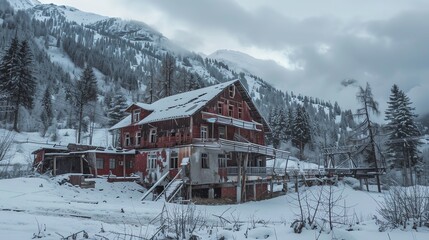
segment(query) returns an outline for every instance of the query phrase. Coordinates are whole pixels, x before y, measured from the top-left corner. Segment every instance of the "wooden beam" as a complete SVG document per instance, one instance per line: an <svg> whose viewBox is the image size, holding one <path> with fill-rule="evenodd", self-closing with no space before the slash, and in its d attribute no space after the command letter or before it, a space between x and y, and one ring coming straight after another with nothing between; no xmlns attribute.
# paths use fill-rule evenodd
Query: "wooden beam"
<svg viewBox="0 0 429 240"><path fill-rule="evenodd" d="M56 156L54 156L53 165L53 176L56 176L56 164L57 166L56 161Z"/></svg>

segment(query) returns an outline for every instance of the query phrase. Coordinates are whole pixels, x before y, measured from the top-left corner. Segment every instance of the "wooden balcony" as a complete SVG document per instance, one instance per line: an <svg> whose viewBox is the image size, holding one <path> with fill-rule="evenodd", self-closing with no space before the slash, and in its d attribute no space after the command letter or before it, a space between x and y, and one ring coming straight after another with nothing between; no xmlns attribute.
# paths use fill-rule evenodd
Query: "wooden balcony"
<svg viewBox="0 0 429 240"><path fill-rule="evenodd" d="M203 147L223 150L229 152L243 152L260 154L274 158L286 158L291 154L287 151L280 150L270 147L256 144L252 143L233 141L232 140L208 138L204 139L200 138L194 138L192 143L196 146L200 146Z"/></svg>
<svg viewBox="0 0 429 240"><path fill-rule="evenodd" d="M244 167L245 174L248 176L266 176L267 174L267 168L265 167L246 167L245 169ZM219 172L226 172L226 175L231 176L237 176L238 174L238 167L226 167L224 168L219 168Z"/></svg>

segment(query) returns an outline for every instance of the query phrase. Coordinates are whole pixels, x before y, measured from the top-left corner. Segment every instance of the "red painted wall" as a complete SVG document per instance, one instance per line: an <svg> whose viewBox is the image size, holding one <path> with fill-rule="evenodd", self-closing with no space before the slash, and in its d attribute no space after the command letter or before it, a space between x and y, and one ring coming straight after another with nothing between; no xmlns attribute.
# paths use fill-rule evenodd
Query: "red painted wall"
<svg viewBox="0 0 429 240"><path fill-rule="evenodd" d="M109 175L110 173L117 176L123 176L123 169L125 165L125 172L126 176L128 176L135 171L131 168L128 162L132 161L134 166L135 159L134 161L134 155L125 155L125 162L123 162L123 165L119 165L121 161L123 161L124 159L123 155L114 154L110 155L109 154L97 153L95 158L99 158L103 159L103 168L101 169L97 169L97 174L100 175ZM115 159L115 167L114 169L110 169L109 167L110 161L110 159Z"/></svg>

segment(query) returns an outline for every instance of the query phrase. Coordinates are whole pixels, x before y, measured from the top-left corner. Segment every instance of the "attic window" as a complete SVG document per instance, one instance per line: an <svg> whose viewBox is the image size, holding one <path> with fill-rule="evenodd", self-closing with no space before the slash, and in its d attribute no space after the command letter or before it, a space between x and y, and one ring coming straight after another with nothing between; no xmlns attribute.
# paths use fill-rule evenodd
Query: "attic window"
<svg viewBox="0 0 429 240"><path fill-rule="evenodd" d="M137 109L133 111L133 122L139 122L140 120L140 111L141 110Z"/></svg>
<svg viewBox="0 0 429 240"><path fill-rule="evenodd" d="M229 88L229 97L234 98L235 94L235 85L230 85Z"/></svg>

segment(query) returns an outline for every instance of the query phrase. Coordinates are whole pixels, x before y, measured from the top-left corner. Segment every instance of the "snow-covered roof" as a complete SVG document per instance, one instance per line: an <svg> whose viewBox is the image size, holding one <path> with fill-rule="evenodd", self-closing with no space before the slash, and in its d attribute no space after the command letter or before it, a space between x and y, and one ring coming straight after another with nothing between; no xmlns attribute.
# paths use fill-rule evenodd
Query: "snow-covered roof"
<svg viewBox="0 0 429 240"><path fill-rule="evenodd" d="M143 109L147 110L152 111L154 110L152 104L143 103L139 102L134 102L136 103L133 103L126 108L125 111L127 111L133 106L137 106Z"/></svg>
<svg viewBox="0 0 429 240"><path fill-rule="evenodd" d="M174 95L160 99L152 104L136 103L135 104L147 110L153 111L146 117L136 124L139 125L172 119L183 118L191 116L199 110L224 90L224 89L238 81L239 80L234 80L203 88L187 92ZM121 128L131 124L131 116L128 116L109 129L112 130Z"/></svg>
<svg viewBox="0 0 429 240"><path fill-rule="evenodd" d="M109 131L122 128L126 126L130 125L131 121L131 115L128 115L116 124L110 128L109 127Z"/></svg>

